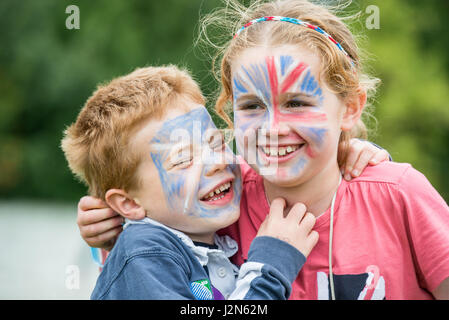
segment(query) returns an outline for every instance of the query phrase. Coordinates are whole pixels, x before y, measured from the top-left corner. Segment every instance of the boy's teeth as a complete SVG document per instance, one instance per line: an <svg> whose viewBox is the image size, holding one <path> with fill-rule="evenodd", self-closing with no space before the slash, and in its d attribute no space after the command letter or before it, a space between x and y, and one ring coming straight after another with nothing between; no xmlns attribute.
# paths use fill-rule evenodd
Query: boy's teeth
<svg viewBox="0 0 449 320"><path fill-rule="evenodd" d="M229 189L231 185L231 182L228 182L218 187L213 191L212 191L207 195L204 198L204 200L213 201L220 199L224 197L224 194L220 195L219 194ZM220 196L217 196L218 195Z"/></svg>
<svg viewBox="0 0 449 320"><path fill-rule="evenodd" d="M274 147L262 147L263 152L268 156L285 156L285 155L293 152L299 148L299 146L297 145L290 145L292 146L282 147L278 147L280 148Z"/></svg>
<svg viewBox="0 0 449 320"><path fill-rule="evenodd" d="M209 199L208 201L214 201L224 198L224 195L219 196L214 198Z"/></svg>

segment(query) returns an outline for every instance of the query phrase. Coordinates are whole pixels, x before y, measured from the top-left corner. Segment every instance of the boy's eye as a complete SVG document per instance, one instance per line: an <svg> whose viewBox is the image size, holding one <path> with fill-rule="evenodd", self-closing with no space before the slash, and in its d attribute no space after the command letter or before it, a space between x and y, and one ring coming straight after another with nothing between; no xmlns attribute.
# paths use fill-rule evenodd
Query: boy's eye
<svg viewBox="0 0 449 320"><path fill-rule="evenodd" d="M207 145L210 149L215 150L222 150L224 146L224 137L222 133L218 130L212 130L211 132L207 132L206 134L206 138L205 145Z"/></svg>
<svg viewBox="0 0 449 320"><path fill-rule="evenodd" d="M173 164L173 168L185 168L189 166L192 162L192 158L187 158L189 159L181 159L177 161L177 162Z"/></svg>
<svg viewBox="0 0 449 320"><path fill-rule="evenodd" d="M185 168L189 166L193 160L193 154L191 149L180 149L175 155L171 157L171 164L170 168Z"/></svg>
<svg viewBox="0 0 449 320"><path fill-rule="evenodd" d="M219 151L224 149L224 138L222 137L217 137L210 142L210 148L214 150L218 150Z"/></svg>

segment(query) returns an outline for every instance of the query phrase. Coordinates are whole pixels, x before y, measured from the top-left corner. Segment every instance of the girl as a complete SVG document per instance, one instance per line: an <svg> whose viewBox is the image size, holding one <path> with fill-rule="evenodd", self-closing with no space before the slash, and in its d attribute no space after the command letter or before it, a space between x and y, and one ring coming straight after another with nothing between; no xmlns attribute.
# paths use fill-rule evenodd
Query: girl
<svg viewBox="0 0 449 320"><path fill-rule="evenodd" d="M216 112L230 123L224 108L232 103L237 148L246 161L242 166L244 190L241 202L241 217L238 224L226 231L240 243L239 264L246 259L249 245L268 212L271 201L277 197L286 198L287 208L300 201L318 218L314 229L319 232L319 242L313 250L293 286L291 299L416 299L449 298L449 207L423 175L407 164L388 162L369 167L358 177L350 181L341 178L339 167L346 167L347 142L352 133L365 130L360 118L364 110L368 95L373 92L376 80L363 73L357 47L351 33L342 21L325 8L304 1L292 0L253 3L248 9L229 0L225 9L216 12L204 19L203 30L211 24L239 24L224 47L220 66L222 89L216 104Z"/></svg>

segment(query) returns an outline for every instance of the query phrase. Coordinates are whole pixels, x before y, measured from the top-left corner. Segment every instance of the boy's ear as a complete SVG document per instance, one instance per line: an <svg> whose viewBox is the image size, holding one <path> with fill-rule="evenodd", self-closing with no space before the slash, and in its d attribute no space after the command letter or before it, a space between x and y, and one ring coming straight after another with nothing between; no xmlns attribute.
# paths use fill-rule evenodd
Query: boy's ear
<svg viewBox="0 0 449 320"><path fill-rule="evenodd" d="M361 116L367 100L367 94L365 89L359 88L356 95L346 101L345 105L345 109L342 117L341 128L342 131L348 131L352 129L360 118Z"/></svg>
<svg viewBox="0 0 449 320"><path fill-rule="evenodd" d="M117 212L124 217L133 220L138 220L143 219L146 215L145 209L136 201L128 194L124 190L118 189L109 189L105 195L105 199L107 203L113 210Z"/></svg>

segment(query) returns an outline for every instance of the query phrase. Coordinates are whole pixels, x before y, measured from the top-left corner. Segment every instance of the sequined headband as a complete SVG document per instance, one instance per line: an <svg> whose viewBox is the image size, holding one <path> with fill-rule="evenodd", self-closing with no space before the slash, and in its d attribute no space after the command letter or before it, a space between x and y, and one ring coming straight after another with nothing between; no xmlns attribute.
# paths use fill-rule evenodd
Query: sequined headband
<svg viewBox="0 0 449 320"><path fill-rule="evenodd" d="M348 58L354 67L353 61L349 55L340 44L327 33L319 27L298 19L286 17L278 16L267 16L252 20L247 23L242 27L235 33L234 38L236 38L243 30L252 25L256 23L267 21L282 21L291 23L309 28L314 30L320 33L326 37L337 46L339 50L343 52Z"/></svg>

